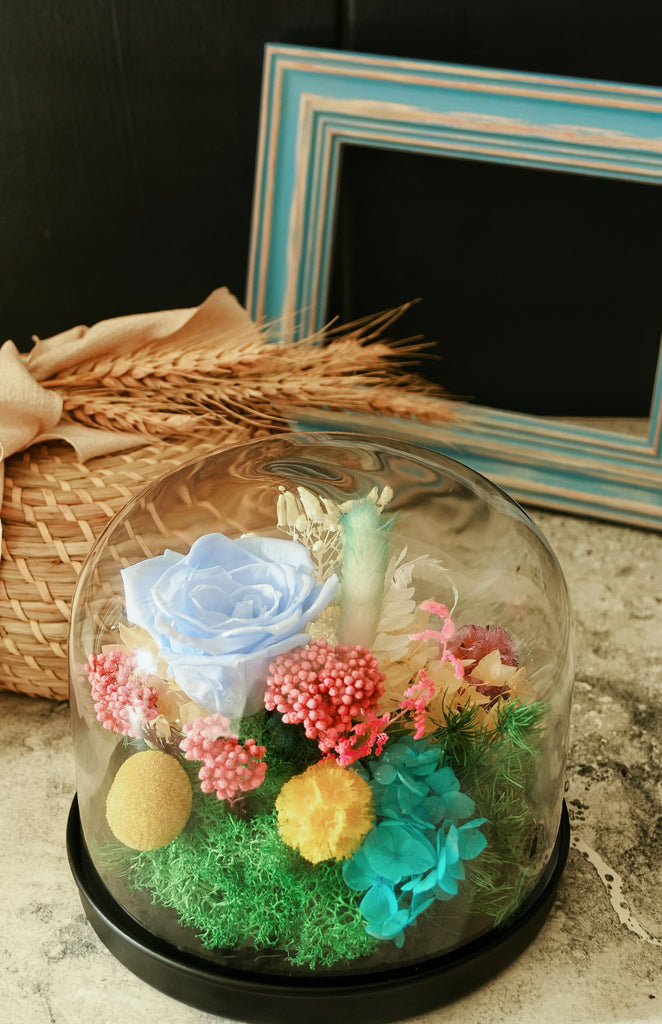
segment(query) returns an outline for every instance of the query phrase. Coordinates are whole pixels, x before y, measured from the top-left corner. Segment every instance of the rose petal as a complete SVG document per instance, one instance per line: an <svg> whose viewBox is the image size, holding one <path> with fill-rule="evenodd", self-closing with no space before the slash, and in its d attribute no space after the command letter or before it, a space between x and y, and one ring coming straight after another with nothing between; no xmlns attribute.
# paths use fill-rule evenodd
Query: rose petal
<svg viewBox="0 0 662 1024"><path fill-rule="evenodd" d="M247 536L234 540L216 532L197 539L186 556L169 551L122 570L128 619L149 632L179 686L195 704L231 717L255 711L260 707L270 661L276 656L303 644L308 640L303 628L333 600L340 583L335 575L320 584L315 580L313 562L304 546L293 541Z"/></svg>

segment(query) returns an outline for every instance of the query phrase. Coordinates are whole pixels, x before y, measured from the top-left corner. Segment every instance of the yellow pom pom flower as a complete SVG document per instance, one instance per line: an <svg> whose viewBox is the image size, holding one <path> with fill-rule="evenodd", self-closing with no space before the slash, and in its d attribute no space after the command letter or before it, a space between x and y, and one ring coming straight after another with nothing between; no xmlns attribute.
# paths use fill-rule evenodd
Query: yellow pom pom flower
<svg viewBox="0 0 662 1024"><path fill-rule="evenodd" d="M354 854L374 824L375 813L370 784L354 771L341 767L335 760L327 759L313 765L284 784L276 800L279 830L284 843L299 851L306 860L315 863L330 859L343 860Z"/></svg>

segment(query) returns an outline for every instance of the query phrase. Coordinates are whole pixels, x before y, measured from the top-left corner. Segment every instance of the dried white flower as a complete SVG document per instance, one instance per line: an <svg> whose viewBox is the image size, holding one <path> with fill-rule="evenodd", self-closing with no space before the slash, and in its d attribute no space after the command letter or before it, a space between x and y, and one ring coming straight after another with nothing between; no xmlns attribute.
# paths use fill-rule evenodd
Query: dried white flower
<svg viewBox="0 0 662 1024"><path fill-rule="evenodd" d="M338 510L336 504L325 498L323 505L320 499L305 487L297 487L297 496L281 486L277 504L277 523L279 528L293 539L307 547L314 562L316 579L321 583L336 571L341 557L341 539Z"/></svg>

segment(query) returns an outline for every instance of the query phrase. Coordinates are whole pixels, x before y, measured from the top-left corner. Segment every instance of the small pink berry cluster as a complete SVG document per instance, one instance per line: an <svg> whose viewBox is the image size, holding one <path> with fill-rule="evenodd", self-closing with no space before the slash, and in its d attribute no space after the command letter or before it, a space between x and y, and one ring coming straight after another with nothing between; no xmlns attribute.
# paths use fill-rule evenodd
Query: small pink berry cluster
<svg viewBox="0 0 662 1024"><path fill-rule="evenodd" d="M144 684L147 677L146 673L136 672L136 651L126 652L118 647L105 652L89 655L87 668L96 715L105 729L111 729L123 735L141 738L143 725L158 716L157 705L158 694L154 688Z"/></svg>
<svg viewBox="0 0 662 1024"><path fill-rule="evenodd" d="M325 754L337 747L339 740L352 729L354 719L369 713L376 705L384 690L383 681L385 676L379 669L376 657L359 645L350 648L343 645L332 647L325 638L310 641L307 646L278 656L270 666L265 701L266 710L279 710L286 724L303 724L307 738L317 740L320 750Z"/></svg>
<svg viewBox="0 0 662 1024"><path fill-rule="evenodd" d="M268 765L262 760L267 750L252 739L248 739L242 744L236 735L232 734L230 721L219 712L183 725L184 737L179 744L187 760L203 761L203 765L198 774L203 792L208 793L216 792L218 799L233 802L241 793L257 788L264 780Z"/></svg>

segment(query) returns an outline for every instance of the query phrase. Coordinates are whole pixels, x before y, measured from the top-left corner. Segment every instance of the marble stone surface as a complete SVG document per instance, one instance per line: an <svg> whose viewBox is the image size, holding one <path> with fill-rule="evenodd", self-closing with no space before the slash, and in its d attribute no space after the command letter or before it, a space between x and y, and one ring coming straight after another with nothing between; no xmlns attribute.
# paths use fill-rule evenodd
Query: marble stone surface
<svg viewBox="0 0 662 1024"><path fill-rule="evenodd" d="M572 830L571 852L550 916L535 940L515 963L484 987L452 1005L417 1019L420 1024L624 1024L635 1021L662 1022L662 535L579 518L531 510L556 552L568 581L576 616L577 674L567 775L567 798ZM98 1024L146 1024L165 1019L170 1024L204 1024L222 1019L192 1009L150 988L113 959L86 921L65 855L65 824L74 790L74 771L67 705L0 692L0 865L0 1020L6 1024L69 1024L76 1021Z"/></svg>

